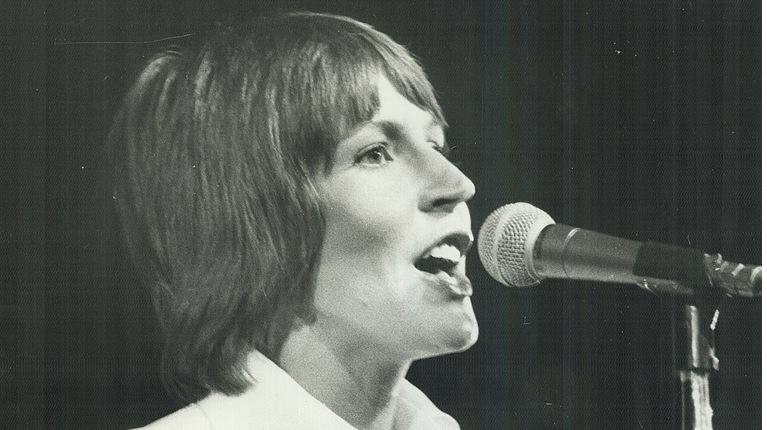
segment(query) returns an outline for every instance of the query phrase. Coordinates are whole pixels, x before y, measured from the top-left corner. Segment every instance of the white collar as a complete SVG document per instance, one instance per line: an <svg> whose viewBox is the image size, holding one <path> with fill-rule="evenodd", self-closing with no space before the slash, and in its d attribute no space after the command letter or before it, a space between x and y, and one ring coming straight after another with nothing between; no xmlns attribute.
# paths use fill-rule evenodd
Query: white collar
<svg viewBox="0 0 767 430"><path fill-rule="evenodd" d="M194 408L199 416L216 424L215 429L232 429L307 430L311 429L354 430L352 426L334 413L305 390L282 369L261 353L255 352L249 356L248 369L255 382L243 395L230 397L219 393L214 393L197 403L199 407L192 405L184 409ZM395 419L395 429L400 430L451 430L460 428L454 419L440 410L418 389L407 381L404 381L399 397Z"/></svg>

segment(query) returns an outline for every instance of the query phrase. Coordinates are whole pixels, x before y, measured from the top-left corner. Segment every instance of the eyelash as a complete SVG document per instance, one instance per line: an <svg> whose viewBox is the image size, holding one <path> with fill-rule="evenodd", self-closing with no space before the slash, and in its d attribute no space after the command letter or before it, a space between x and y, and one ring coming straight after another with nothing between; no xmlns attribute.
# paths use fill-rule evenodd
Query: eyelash
<svg viewBox="0 0 767 430"><path fill-rule="evenodd" d="M445 143L444 143L440 145L439 143L432 141L433 147L436 151L443 155L445 158L449 158L452 148Z"/></svg>
<svg viewBox="0 0 767 430"><path fill-rule="evenodd" d="M440 145L435 142L431 142L434 144L434 149L437 151L450 162L457 167L461 167L461 162L456 159L456 153L452 151L455 150L457 146L449 146L446 142Z"/></svg>
<svg viewBox="0 0 767 430"><path fill-rule="evenodd" d="M381 153L384 161L388 162L393 160L393 158L389 152L387 145L383 143L379 143L367 149L360 154L355 158L355 164L360 164L364 163L365 158L370 156L372 154ZM364 164L379 165L384 164L381 162L375 162L371 163L366 163Z"/></svg>
<svg viewBox="0 0 767 430"><path fill-rule="evenodd" d="M355 164L363 164L365 158L370 156L371 154L380 153L385 162L393 161L393 158L389 151L388 146L384 143L379 143L367 149L358 155L354 160ZM451 153L454 148L446 144L439 144L436 142L430 142L433 144L433 148L452 163L458 165L459 163L451 159ZM375 162L371 163L366 163L364 164L379 165L385 164L382 162Z"/></svg>

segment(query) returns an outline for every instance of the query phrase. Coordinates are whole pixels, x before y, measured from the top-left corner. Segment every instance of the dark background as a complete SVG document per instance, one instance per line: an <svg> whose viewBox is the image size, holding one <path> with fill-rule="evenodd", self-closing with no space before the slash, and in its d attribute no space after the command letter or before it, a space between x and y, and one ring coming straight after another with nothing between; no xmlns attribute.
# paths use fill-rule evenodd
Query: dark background
<svg viewBox="0 0 767 430"><path fill-rule="evenodd" d="M146 57L161 49L189 43L215 20L256 15L279 8L341 13L368 22L410 48L420 58L436 88L451 125L448 136L465 171L479 190L471 203L475 232L489 212L507 202L527 201L545 210L557 221L627 238L657 241L722 253L728 260L761 263L761 143L760 1L543 2L439 1L410 2L308 1L133 2L69 0L15 9L2 5L7 21L3 89L11 96L3 108L3 233L2 298L0 302L0 413L11 428L126 428L147 423L178 408L160 389L156 330L147 293L122 250L109 190L104 185L100 149L119 100ZM675 302L628 286L548 281L533 289L513 290L500 286L481 270L475 250L470 255L469 273L475 284L474 303L480 326L480 342L467 352L415 363L408 377L466 429L551 428L663 429L675 427L681 413L672 368L671 322ZM715 429L759 428L761 413L761 300L722 301L716 340L721 369L712 380Z"/></svg>

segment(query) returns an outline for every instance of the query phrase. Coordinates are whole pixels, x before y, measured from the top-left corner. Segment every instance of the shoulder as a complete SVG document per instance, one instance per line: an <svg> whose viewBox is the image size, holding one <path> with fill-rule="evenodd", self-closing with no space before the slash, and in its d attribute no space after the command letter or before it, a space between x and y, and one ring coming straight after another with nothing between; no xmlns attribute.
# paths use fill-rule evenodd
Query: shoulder
<svg viewBox="0 0 767 430"><path fill-rule="evenodd" d="M149 424L141 428L132 430L172 430L176 429L193 430L210 430L207 418L199 408L192 404Z"/></svg>

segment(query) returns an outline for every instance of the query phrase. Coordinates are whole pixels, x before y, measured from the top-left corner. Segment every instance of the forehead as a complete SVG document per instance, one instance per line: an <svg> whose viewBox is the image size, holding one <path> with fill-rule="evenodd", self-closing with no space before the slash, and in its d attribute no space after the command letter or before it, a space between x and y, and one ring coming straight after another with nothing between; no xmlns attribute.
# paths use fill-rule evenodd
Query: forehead
<svg viewBox="0 0 767 430"><path fill-rule="evenodd" d="M377 86L379 105L378 109L369 122L378 125L382 128L390 128L398 125L409 127L418 127L434 131L443 131L442 123L430 112L423 109L415 105L398 92L385 77L380 77Z"/></svg>

